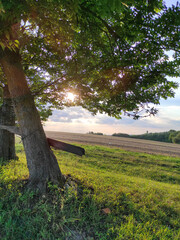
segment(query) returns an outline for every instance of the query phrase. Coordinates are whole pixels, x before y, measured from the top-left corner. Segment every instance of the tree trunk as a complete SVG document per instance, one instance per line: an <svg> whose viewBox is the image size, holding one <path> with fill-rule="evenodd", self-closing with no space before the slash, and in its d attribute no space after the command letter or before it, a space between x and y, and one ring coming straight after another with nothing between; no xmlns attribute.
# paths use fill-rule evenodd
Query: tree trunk
<svg viewBox="0 0 180 240"><path fill-rule="evenodd" d="M1 158L5 161L17 158L15 152L15 135L6 130L0 129L0 158ZM3 89L3 103L0 109L0 125L15 126L15 116L14 111L11 100L7 85L5 85L5 87Z"/></svg>
<svg viewBox="0 0 180 240"><path fill-rule="evenodd" d="M7 79L9 91L13 102L14 108L18 122L26 155L29 172L29 182L28 186L36 189L37 188L42 192L46 191L47 182L50 181L61 186L61 188L64 184L64 178L59 168L56 158L51 150L48 145L46 138L40 119L39 115L35 106L33 98L28 87L26 79L22 67L21 60L18 50L17 52L5 50L3 56L0 61L2 65L4 73Z"/></svg>

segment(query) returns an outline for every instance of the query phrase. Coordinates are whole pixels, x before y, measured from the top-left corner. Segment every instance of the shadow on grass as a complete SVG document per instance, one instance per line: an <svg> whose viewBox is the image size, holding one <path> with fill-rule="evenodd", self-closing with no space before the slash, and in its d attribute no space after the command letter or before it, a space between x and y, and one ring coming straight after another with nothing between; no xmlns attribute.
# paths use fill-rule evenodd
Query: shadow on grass
<svg viewBox="0 0 180 240"><path fill-rule="evenodd" d="M1 239L10 239L14 240L19 239L64 239L68 240L95 239L146 239L162 239L158 237L159 228L161 228L161 234L166 233L164 239L176 239L170 229L171 224L165 215L158 215L155 219L149 211L140 210L127 194L121 193L117 198L115 202L100 203L96 201L96 197L93 190L84 185L80 182L68 176L64 190L60 189L56 186L49 183L47 194L40 196L36 193L31 191L21 191L24 183L21 181L13 181L11 189L7 189L3 183L0 185L0 192L2 197L0 201L0 211L1 215L0 228L0 235ZM112 212L109 214L102 214L102 208L109 207ZM177 214L171 209L161 209L164 213L168 211L168 215Z"/></svg>
<svg viewBox="0 0 180 240"><path fill-rule="evenodd" d="M48 190L48 194L40 196L34 192L26 191L20 192L20 186L22 190L22 182L16 183L8 190L2 183L1 188L1 193L2 197L0 203L0 211L1 215L0 228L0 235L1 239L69 239L99 239L100 236L106 236L107 229L106 216L102 215L100 210L100 206L96 204L93 193L82 185L78 187L76 184L70 185L67 183L64 190L60 189L56 186L54 186L49 183Z"/></svg>

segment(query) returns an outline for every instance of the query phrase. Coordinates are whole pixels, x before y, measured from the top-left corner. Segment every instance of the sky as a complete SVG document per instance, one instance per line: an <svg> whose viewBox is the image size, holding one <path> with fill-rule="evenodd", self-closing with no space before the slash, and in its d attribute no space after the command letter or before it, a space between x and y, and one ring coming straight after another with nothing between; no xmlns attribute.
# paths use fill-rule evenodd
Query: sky
<svg viewBox="0 0 180 240"><path fill-rule="evenodd" d="M66 108L63 110L54 110L52 115L44 125L44 129L47 131L72 132L73 133L87 133L91 131L96 132L100 132L107 135L111 135L114 133L140 134L148 132L159 132L168 131L171 129L180 130L180 78L167 78L168 80L172 80L179 83L179 88L175 90L175 98L169 98L166 100L161 100L159 105L155 106L158 110L158 115L144 118L138 120L134 120L126 116L122 116L122 119L118 120L112 117L110 117L104 114L98 114L94 116L86 110L81 107L76 107ZM177 0L165 0L167 6L171 6L172 4L176 4Z"/></svg>

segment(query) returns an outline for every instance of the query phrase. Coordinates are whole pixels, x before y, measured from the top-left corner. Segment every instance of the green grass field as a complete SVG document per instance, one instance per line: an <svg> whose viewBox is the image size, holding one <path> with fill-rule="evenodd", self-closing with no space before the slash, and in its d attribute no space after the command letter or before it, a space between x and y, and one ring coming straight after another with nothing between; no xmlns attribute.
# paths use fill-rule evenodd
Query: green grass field
<svg viewBox="0 0 180 240"><path fill-rule="evenodd" d="M0 239L24 240L29 239L73 239L79 240L84 239L101 239L144 240L169 239L176 240L180 239L180 158L176 158L164 156L130 152L118 149L99 146L82 145L86 151L86 156L79 157L72 154L60 151L55 151L62 173L70 176L68 181L72 183L67 186L64 190L60 190L57 186L53 186L49 183L49 193L40 197L36 193L20 190L28 176L28 172L24 153L21 144L17 144L17 153L20 160L12 161L6 164L1 163L0 172L0 192L1 196L0 205ZM109 208L111 212L108 214L103 214L102 209Z"/></svg>

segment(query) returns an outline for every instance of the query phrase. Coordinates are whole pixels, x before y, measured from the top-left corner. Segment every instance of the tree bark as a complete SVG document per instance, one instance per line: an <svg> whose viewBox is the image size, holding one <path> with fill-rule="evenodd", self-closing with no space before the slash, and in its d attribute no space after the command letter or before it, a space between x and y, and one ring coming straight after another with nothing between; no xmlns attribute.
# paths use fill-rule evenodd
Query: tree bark
<svg viewBox="0 0 180 240"><path fill-rule="evenodd" d="M61 188L64 184L64 178L61 172L57 162L56 158L48 145L44 131L41 122L40 118L34 103L34 100L28 87L26 79L22 68L21 59L19 52L5 50L4 55L0 60L5 76L6 76L11 97L18 122L26 155L29 172L29 182L28 186L33 188L38 189L42 192L46 191L47 182L50 181L61 186Z"/></svg>
<svg viewBox="0 0 180 240"><path fill-rule="evenodd" d="M6 161L17 158L15 152L15 135L6 130L0 129L0 158L1 158L5 161ZM3 103L0 109L0 124L10 126L15 126L15 115L10 96L10 95L7 84L3 89Z"/></svg>

